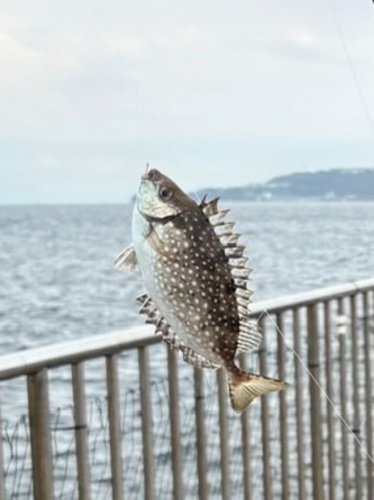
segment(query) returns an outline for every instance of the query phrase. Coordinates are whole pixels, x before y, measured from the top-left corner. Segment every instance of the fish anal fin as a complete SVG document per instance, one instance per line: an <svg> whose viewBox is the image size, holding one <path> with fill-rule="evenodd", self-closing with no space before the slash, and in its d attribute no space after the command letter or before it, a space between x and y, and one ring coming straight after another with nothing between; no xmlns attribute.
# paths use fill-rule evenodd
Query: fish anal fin
<svg viewBox="0 0 374 500"><path fill-rule="evenodd" d="M163 341L168 344L171 349L180 351L184 361L193 366L200 368L215 369L219 367L215 364L197 353L185 344L172 329L160 312L151 298L148 294L144 294L136 299L142 305L140 313L146 315L146 323L155 325L155 333L161 333Z"/></svg>
<svg viewBox="0 0 374 500"><path fill-rule="evenodd" d="M217 369L219 366L215 364L209 360L198 354L192 349L185 345L181 345L180 350L182 353L184 361L193 366L199 368L213 369Z"/></svg>
<svg viewBox="0 0 374 500"><path fill-rule="evenodd" d="M153 301L149 295L148 294L144 294L136 298L136 301L140 303L141 307L139 311L140 314L148 315L150 312L157 311L157 309Z"/></svg>
<svg viewBox="0 0 374 500"><path fill-rule="evenodd" d="M150 296L146 293L136 298L136 301L142 304L143 304L148 300L150 300Z"/></svg>
<svg viewBox="0 0 374 500"><path fill-rule="evenodd" d="M134 249L133 245L129 245L126 249L119 254L115 260L114 264L116 269L120 271L133 271L137 269L138 263L137 257Z"/></svg>
<svg viewBox="0 0 374 500"><path fill-rule="evenodd" d="M230 398L232 407L236 412L240 413L246 409L257 397L267 394L271 392L286 390L290 385L286 382L242 371L236 368L235 372L230 372L229 387Z"/></svg>

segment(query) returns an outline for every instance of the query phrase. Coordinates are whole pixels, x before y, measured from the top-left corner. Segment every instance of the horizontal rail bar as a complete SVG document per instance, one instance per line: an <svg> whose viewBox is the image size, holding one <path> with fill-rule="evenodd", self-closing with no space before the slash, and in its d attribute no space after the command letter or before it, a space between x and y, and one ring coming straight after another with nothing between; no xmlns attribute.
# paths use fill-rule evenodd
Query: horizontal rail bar
<svg viewBox="0 0 374 500"><path fill-rule="evenodd" d="M317 302L323 302L332 299L338 299L342 297L349 296L361 292L369 291L374 289L374 278L369 278L371 279L359 280L354 282L322 288L293 295L289 295L277 298L251 304L251 316L254 317L261 315L265 309L268 313L279 313L289 309L311 305Z"/></svg>
<svg viewBox="0 0 374 500"><path fill-rule="evenodd" d="M155 344L161 342L161 336L153 334L154 329L148 325L144 325L125 330L117 331L102 335L92 336L68 342L54 344L43 347L22 351L12 354L0 357L0 380L10 379L22 375L35 373L44 368L52 368L87 360L103 356L108 356L123 351L143 346Z"/></svg>
<svg viewBox="0 0 374 500"><path fill-rule="evenodd" d="M102 335L88 337L69 342L51 345L39 348L22 351L0 357L0 380L10 379L23 375L35 373L44 368L51 368L108 355L135 348L160 343L162 339L160 335L153 335L154 329L148 325L144 325L125 330L117 331ZM258 302L251 305L251 317L256 318L265 310L271 313L279 313L289 309L311 305L317 302L322 302L331 299L337 299L357 293L374 290L374 278L343 284L294 295Z"/></svg>

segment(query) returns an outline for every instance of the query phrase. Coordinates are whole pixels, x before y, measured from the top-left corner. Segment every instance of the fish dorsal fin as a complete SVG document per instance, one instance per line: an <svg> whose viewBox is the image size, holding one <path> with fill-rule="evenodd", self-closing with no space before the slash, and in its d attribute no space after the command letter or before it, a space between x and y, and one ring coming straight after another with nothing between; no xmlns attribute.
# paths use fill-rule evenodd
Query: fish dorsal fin
<svg viewBox="0 0 374 500"><path fill-rule="evenodd" d="M256 322L250 320L250 315L249 308L251 301L252 292L247 289L247 281L252 270L246 266L247 260L243 255L245 247L237 243L241 235L234 232L235 222L225 220L229 210L221 210L218 206L218 198L207 203L204 198L204 204L203 211L209 217L209 221L221 243L229 262L231 273L236 289L236 298L240 324L238 340L237 352L241 352L257 348L262 339L262 335L257 326ZM206 207L210 207L208 211Z"/></svg>
<svg viewBox="0 0 374 500"><path fill-rule="evenodd" d="M179 351L182 356L184 361L193 366L200 368L216 369L218 366L197 353L189 347L175 334L170 326L158 310L154 302L148 294L144 294L136 299L141 305L140 313L147 316L146 323L156 325L155 333L161 333L163 341L167 343L171 349Z"/></svg>
<svg viewBox="0 0 374 500"><path fill-rule="evenodd" d="M243 319L240 323L239 333L236 353L245 352L249 350L253 350L258 348L262 340L262 333L259 328L256 322L249 319L245 321Z"/></svg>
<svg viewBox="0 0 374 500"><path fill-rule="evenodd" d="M219 199L218 197L208 202L204 201L206 200L206 195L200 204L200 207L205 215L205 216L210 217L218 214L219 210L218 209L218 203Z"/></svg>

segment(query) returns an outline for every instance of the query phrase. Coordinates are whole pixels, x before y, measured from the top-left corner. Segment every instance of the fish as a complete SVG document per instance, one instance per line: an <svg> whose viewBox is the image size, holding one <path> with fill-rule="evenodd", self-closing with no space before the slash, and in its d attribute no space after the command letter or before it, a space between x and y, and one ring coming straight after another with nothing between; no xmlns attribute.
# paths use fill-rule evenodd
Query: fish
<svg viewBox="0 0 374 500"><path fill-rule="evenodd" d="M218 197L207 202L206 197L199 203L190 198L174 181L156 169L148 168L142 176L133 212L132 225L132 243L115 259L115 267L119 270L140 270L146 290L137 300L141 306L140 313L146 316L146 322L155 325L155 333L159 333L170 348L180 352L185 362L197 368L212 369L223 368L227 374L231 406L235 412L242 413L257 397L276 391L281 391L290 386L286 382L242 370L235 361L239 353L258 348L263 335L250 318L249 308L252 292L246 287L251 270L247 265L247 258L244 254L245 247L239 243L240 234L234 232L235 222L226 220L229 210L221 210Z"/></svg>

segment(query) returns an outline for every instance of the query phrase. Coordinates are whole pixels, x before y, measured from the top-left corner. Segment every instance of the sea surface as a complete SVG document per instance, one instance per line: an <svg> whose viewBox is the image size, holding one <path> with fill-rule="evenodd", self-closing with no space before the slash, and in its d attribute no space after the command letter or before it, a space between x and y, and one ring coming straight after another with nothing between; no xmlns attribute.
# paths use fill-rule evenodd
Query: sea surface
<svg viewBox="0 0 374 500"><path fill-rule="evenodd" d="M113 265L114 258L131 240L131 205L99 205L95 206L0 206L0 356L26 349L125 329L143 323L134 299L144 291L139 275L116 272ZM257 202L246 203L223 202L222 207L232 209L232 218L237 221L236 229L243 234L242 240L247 246L247 254L253 271L250 284L256 301L366 278L374 277L374 203L342 202L300 202L290 203ZM8 465L7 486L18 498L30 498L31 490L29 449L27 452L27 424L26 385L14 382L0 384L4 424L5 456ZM68 429L72 420L70 373L59 368L51 373L51 412L54 429L55 468L61 475L57 498L76 498L77 488L73 467L68 460L74 443L74 435L65 431L61 437L60 429ZM109 484L105 389L105 371L94 363L87 368L86 375L92 445L98 452L93 467L97 485L96 498L108 498L102 485ZM121 393L124 412L123 429L130 429L126 449L126 474L135 479L128 493L128 498L141 498L141 472L134 457L140 460L141 448L135 443L140 431L139 420L135 418L139 411L139 400L135 383L138 375L137 358L125 356L120 371L126 386ZM155 446L162 464L168 463L167 452L163 449L169 441L166 429L164 406L167 390L167 379L164 351L151 360L158 397L155 409L155 420L160 422ZM194 454L192 419L193 398L191 378L187 375L182 384L187 422L183 429L190 442L186 450ZM166 489L164 475L157 469L160 498L169 498L170 486ZM14 453L15 442L23 452ZM106 443L105 454L98 442ZM216 409L212 405L212 418L216 417ZM219 458L212 467L217 470ZM190 498L194 498L194 482Z"/></svg>
<svg viewBox="0 0 374 500"><path fill-rule="evenodd" d="M101 205L92 206L0 206L0 355L32 347L104 333L142 323L142 319L138 316L135 298L143 289L139 276L117 272L113 266L114 257L131 241L131 205ZM232 209L232 216L237 222L237 230L242 233L253 272L251 285L256 293L254 299L259 300L374 276L374 203L299 202L295 203L226 203L221 204Z"/></svg>

